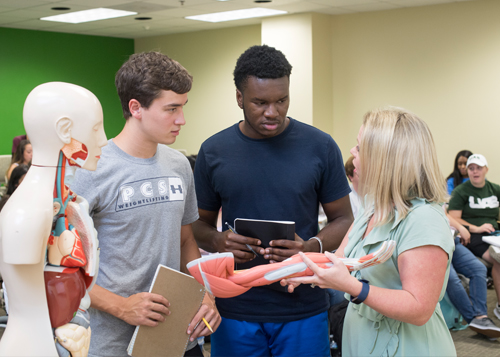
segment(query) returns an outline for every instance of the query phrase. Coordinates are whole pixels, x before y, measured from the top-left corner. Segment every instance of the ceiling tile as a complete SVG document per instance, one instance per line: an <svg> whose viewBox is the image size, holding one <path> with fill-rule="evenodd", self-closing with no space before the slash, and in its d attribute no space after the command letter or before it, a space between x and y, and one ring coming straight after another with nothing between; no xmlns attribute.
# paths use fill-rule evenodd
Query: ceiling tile
<svg viewBox="0 0 500 357"><path fill-rule="evenodd" d="M320 4L317 4L309 2L298 2L296 3L287 5L275 6L274 5L273 9L282 10L286 11L290 13L311 12L313 12L321 10L330 9L331 7Z"/></svg>
<svg viewBox="0 0 500 357"><path fill-rule="evenodd" d="M349 6L349 7L357 5L361 5L377 3L381 1L382 0L328 0L324 0L321 2L326 2L332 6L338 6L345 7ZM317 1L319 0L314 0Z"/></svg>
<svg viewBox="0 0 500 357"><path fill-rule="evenodd" d="M385 0L389 3L395 4L395 5L403 7L414 7L418 6L435 5L452 2L456 1L454 0Z"/></svg>
<svg viewBox="0 0 500 357"><path fill-rule="evenodd" d="M52 0L3 0L1 1L0 2L0 6L4 7L13 8L27 8L44 4L52 3L56 2Z"/></svg>
<svg viewBox="0 0 500 357"><path fill-rule="evenodd" d="M57 6L66 6L71 7L71 5L84 6L88 8L113 7L111 6L121 5L132 2L133 1L121 0L65 0L67 1L63 1Z"/></svg>
<svg viewBox="0 0 500 357"><path fill-rule="evenodd" d="M60 23L43 21L39 20L29 20L27 21L21 21L13 23L6 25L6 27L13 27L21 29L43 30L50 31L49 29L52 28L57 27L62 25Z"/></svg>
<svg viewBox="0 0 500 357"><path fill-rule="evenodd" d="M354 10L350 10L346 8L336 7L333 7L329 8L325 8L320 11L321 13L333 15L337 15L353 13L355 12Z"/></svg>
<svg viewBox="0 0 500 357"><path fill-rule="evenodd" d="M348 9L358 12L369 12L374 11L389 10L398 8L398 6L393 4L387 3L378 2L374 2L372 3L365 4L361 4L350 6L346 6L343 8Z"/></svg>

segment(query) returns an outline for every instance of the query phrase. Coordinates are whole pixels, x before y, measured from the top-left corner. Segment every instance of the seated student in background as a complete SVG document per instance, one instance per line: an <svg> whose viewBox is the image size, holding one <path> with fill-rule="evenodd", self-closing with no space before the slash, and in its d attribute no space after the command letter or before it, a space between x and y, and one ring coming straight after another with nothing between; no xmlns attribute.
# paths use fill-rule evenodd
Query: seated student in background
<svg viewBox="0 0 500 357"><path fill-rule="evenodd" d="M4 206L7 202L10 197L17 188L22 182L29 168L29 165L21 164L14 168L10 176L10 180L9 180L6 194L2 198L0 202L0 212Z"/></svg>
<svg viewBox="0 0 500 357"><path fill-rule="evenodd" d="M458 152L455 159L453 172L447 177L447 191L450 196L454 188L464 182L469 180L467 170L467 166L466 168L468 158L472 155L472 152L468 150L463 150Z"/></svg>
<svg viewBox="0 0 500 357"><path fill-rule="evenodd" d="M354 156L351 155L344 165L345 171L348 178L350 182L351 191L349 195L352 210L354 218L356 218L357 214L360 204L360 199L358 195L358 187L359 177L357 172L353 164Z"/></svg>
<svg viewBox="0 0 500 357"><path fill-rule="evenodd" d="M450 222L450 226L459 232L460 236L455 237L455 245L447 288L448 297L469 325L472 330L476 332L487 336L491 338L496 338L500 337L500 330L487 315L487 271L486 266L482 263L465 247L470 241L470 233L466 228L449 215L446 215ZM469 296L467 293L457 273L461 274L469 279Z"/></svg>
<svg viewBox="0 0 500 357"><path fill-rule="evenodd" d="M21 135L13 138L12 151L11 149L12 157L13 157L17 149L17 148L22 140L29 140L29 137L26 135Z"/></svg>
<svg viewBox="0 0 500 357"><path fill-rule="evenodd" d="M487 235L493 232L499 228L497 221L499 213L500 186L485 179L488 171L488 165L484 156L479 154L473 154L468 158L467 165L468 176L470 180L460 185L453 190L448 208L448 213L457 221L468 229L471 234L470 243L465 246L475 255L493 264L492 275L494 285L497 296L497 301L500 296L500 262L493 258L489 249L490 245L482 240L482 236ZM500 319L500 308L497 303L494 312L495 316Z"/></svg>
<svg viewBox="0 0 500 357"><path fill-rule="evenodd" d="M8 182L9 179L12 172L15 168L21 164L29 165L31 162L33 154L32 147L31 143L27 140L22 140L18 146L13 158L12 159L11 164L9 168L6 173L6 178Z"/></svg>
<svg viewBox="0 0 500 357"><path fill-rule="evenodd" d="M314 272L313 276L289 278L282 281L282 285L288 284L289 292L293 292L299 284L313 284L322 288L331 288L346 292L346 298L350 298L343 326L342 356L456 356L454 344L438 303L444 297L454 245L451 237L449 225L442 207L447 197L431 133L426 123L415 115L403 109L391 107L372 111L366 114L358 135L358 145L350 150L355 157L353 162L358 172L360 193L364 199L358 215L335 254L324 253L334 263L331 268L321 269L304 254L299 253L306 264ZM377 249L388 240L394 240L397 246L391 258L382 264L350 274L346 267L337 257L358 258Z"/></svg>

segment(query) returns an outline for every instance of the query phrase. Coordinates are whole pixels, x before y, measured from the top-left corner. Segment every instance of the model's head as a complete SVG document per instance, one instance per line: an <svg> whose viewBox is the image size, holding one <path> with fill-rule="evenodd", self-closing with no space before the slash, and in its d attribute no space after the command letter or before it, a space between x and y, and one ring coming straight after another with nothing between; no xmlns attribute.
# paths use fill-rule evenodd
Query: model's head
<svg viewBox="0 0 500 357"><path fill-rule="evenodd" d="M93 93L82 87L72 84L60 82L50 82L38 86L29 94L25 102L23 113L25 129L33 146L33 164L43 166L55 166L57 163L59 151L63 151L72 164L94 171L101 154L101 147L106 145L107 141L103 126L103 117L102 108L98 99Z"/></svg>
<svg viewBox="0 0 500 357"><path fill-rule="evenodd" d="M243 92L248 78L252 76L261 79L276 79L286 77L289 79L292 67L282 52L266 45L260 46L253 46L247 49L238 59L233 73L235 85L237 89Z"/></svg>
<svg viewBox="0 0 500 357"><path fill-rule="evenodd" d="M391 107L384 109L379 109L368 112L365 116L359 137L359 164L360 188L362 195L368 194L374 203L377 224L386 223L394 217L394 207L398 211L399 217L405 217L411 207L410 200L417 198L422 198L432 202L444 202L446 198L445 182L439 167L433 137L426 123L417 116L401 108Z"/></svg>
<svg viewBox="0 0 500 357"><path fill-rule="evenodd" d="M29 140L22 140L17 147L16 151L12 159L12 163L25 164L30 164L32 159L33 153L32 146Z"/></svg>
<svg viewBox="0 0 500 357"><path fill-rule="evenodd" d="M14 169L11 174L8 184L8 186L6 194L10 196L17 188L20 185L29 169L29 165L23 164L21 164L15 168Z"/></svg>
<svg viewBox="0 0 500 357"><path fill-rule="evenodd" d="M192 84L193 78L183 66L176 61L161 53L157 52L148 52L146 53L133 54L128 61L124 63L117 73L115 79L115 83L121 103L124 116L127 119L131 117L131 113L129 109L129 104L130 100L135 99L147 110L153 101L160 96L163 90L168 91L172 91L178 94L184 94L190 91Z"/></svg>

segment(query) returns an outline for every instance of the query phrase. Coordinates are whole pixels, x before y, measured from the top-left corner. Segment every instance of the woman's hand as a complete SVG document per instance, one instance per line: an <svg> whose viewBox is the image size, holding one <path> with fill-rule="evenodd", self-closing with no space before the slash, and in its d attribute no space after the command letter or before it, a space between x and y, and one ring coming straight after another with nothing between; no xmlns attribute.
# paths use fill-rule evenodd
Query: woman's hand
<svg viewBox="0 0 500 357"><path fill-rule="evenodd" d="M343 291L354 291L359 292L357 288L359 284L358 280L351 276L347 268L339 258L330 252L325 252L325 254L329 260L333 262L333 267L326 269L318 267L314 262L303 253L299 252L302 259L315 275L284 279L280 282L282 286L288 285L288 292L293 292L295 288L301 284L310 284L324 288L330 288Z"/></svg>

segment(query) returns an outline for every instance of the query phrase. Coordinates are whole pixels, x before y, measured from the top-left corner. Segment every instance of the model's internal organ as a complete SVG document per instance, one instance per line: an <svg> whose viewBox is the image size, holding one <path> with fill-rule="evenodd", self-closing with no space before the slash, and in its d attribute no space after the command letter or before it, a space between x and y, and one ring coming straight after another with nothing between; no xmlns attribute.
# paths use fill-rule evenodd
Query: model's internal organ
<svg viewBox="0 0 500 357"><path fill-rule="evenodd" d="M49 238L48 247L48 261L51 265L71 267L82 267L86 265L87 261L80 236L78 232L73 225L69 224L67 217L62 216L57 219L56 225L56 229ZM72 204L75 205L72 201L68 203L68 208L71 208Z"/></svg>
<svg viewBox="0 0 500 357"><path fill-rule="evenodd" d="M55 335L58 343L63 347L69 352L70 352L72 357L87 357L90 344L91 331L90 326L85 327L79 324L73 323L69 323L60 327L55 330Z"/></svg>
<svg viewBox="0 0 500 357"><path fill-rule="evenodd" d="M234 271L234 257L232 253L218 253L208 255L190 262L187 267L193 277L215 296L221 298L235 297L244 293L253 287L267 285L282 280L280 279L302 276L312 276L313 272L306 265L298 254L293 256L286 260L279 263L261 265L246 270ZM358 259L348 258L339 258L351 272L383 263L391 257L396 245L395 241L385 241L379 249ZM330 268L334 264L322 253L305 253L311 260L321 268Z"/></svg>
<svg viewBox="0 0 500 357"><path fill-rule="evenodd" d="M55 328L69 323L73 318L78 310L82 299L85 295L86 291L84 276L81 269L77 268L70 268L46 266L44 273L48 305L49 307L51 325Z"/></svg>
<svg viewBox="0 0 500 357"><path fill-rule="evenodd" d="M96 233L89 215L88 214L88 203L82 199L78 198L73 202L68 202L64 214L59 213L56 223L56 227L49 239L48 248L48 260L49 264L57 266L74 267L82 267L85 271L86 277L94 277L97 272L97 242Z"/></svg>

